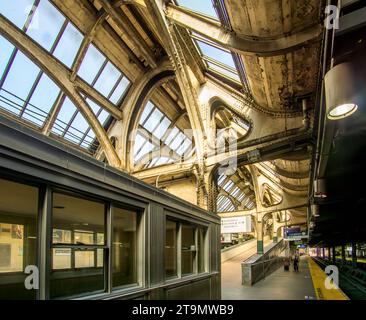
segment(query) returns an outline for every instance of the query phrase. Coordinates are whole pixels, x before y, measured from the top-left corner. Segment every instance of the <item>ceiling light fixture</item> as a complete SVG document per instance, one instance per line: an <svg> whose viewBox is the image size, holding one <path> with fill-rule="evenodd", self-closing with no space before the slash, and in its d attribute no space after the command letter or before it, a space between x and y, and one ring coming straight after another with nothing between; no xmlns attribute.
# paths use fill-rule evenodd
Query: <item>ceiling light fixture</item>
<svg viewBox="0 0 366 320"><path fill-rule="evenodd" d="M325 80L326 107L328 120L339 120L350 116L357 111L359 106L358 101L361 91L359 78L357 74L357 70L352 62L340 63L334 67L325 75Z"/></svg>

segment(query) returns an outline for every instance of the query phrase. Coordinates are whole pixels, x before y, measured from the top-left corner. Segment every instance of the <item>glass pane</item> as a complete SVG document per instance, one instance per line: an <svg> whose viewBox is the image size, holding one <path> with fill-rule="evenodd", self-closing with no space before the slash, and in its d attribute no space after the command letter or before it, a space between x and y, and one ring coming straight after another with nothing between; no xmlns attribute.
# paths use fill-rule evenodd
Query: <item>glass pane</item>
<svg viewBox="0 0 366 320"><path fill-rule="evenodd" d="M78 72L78 75L90 84L92 83L96 76L106 59L92 43L89 47L85 56Z"/></svg>
<svg viewBox="0 0 366 320"><path fill-rule="evenodd" d="M240 79L237 73L232 72L221 67L216 65L209 62L208 61L208 65L210 69L230 78L236 81L240 82Z"/></svg>
<svg viewBox="0 0 366 320"><path fill-rule="evenodd" d="M56 100L56 99L60 92L60 90L56 84L45 74L43 74L40 81L37 86L33 94L29 104L27 105L25 114L22 117L31 121L35 121L33 116L40 118L39 125L43 125L44 122L48 114Z"/></svg>
<svg viewBox="0 0 366 320"><path fill-rule="evenodd" d="M136 212L118 208L113 208L113 245L112 249L113 269L113 287L119 287L125 285L138 283L137 274L137 214Z"/></svg>
<svg viewBox="0 0 366 320"><path fill-rule="evenodd" d="M147 142L141 150L135 157L135 161L136 159L137 161L141 159L142 157L150 152L154 149L154 145L153 145L149 142Z"/></svg>
<svg viewBox="0 0 366 320"><path fill-rule="evenodd" d="M108 97L118 80L121 75L121 72L111 63L109 61L101 74L98 79L94 87L99 92L106 97Z"/></svg>
<svg viewBox="0 0 366 320"><path fill-rule="evenodd" d="M136 155L141 148L141 147L146 140L146 139L139 134L137 134L135 138L135 141L133 142L134 146L134 149L135 157Z"/></svg>
<svg viewBox="0 0 366 320"><path fill-rule="evenodd" d="M53 243L56 244L71 244L72 242L72 232L69 230L53 229Z"/></svg>
<svg viewBox="0 0 366 320"><path fill-rule="evenodd" d="M35 299L36 294L36 290L26 290L24 283L26 276L23 271L27 265L36 265L37 235L38 190L36 188L0 179L0 277L0 300L12 300Z"/></svg>
<svg viewBox="0 0 366 320"><path fill-rule="evenodd" d="M205 43L197 40L198 41L196 41L203 54L203 55L207 56L233 68L237 68L236 67L231 54L225 51Z"/></svg>
<svg viewBox="0 0 366 320"><path fill-rule="evenodd" d="M2 0L1 2L0 9L0 13L4 15L6 17L17 26L17 27L22 29L25 23L32 8L34 1L35 0Z"/></svg>
<svg viewBox="0 0 366 320"><path fill-rule="evenodd" d="M71 268L71 256L72 252L71 249L65 248L58 248L52 250L52 267L54 270L69 269Z"/></svg>
<svg viewBox="0 0 366 320"><path fill-rule="evenodd" d="M9 61L9 60L14 49L14 47L11 43L1 36L0 37L0 49L1 47L0 54L0 78L1 78Z"/></svg>
<svg viewBox="0 0 366 320"><path fill-rule="evenodd" d="M138 122L142 125L145 121L150 113L154 107L154 105L149 101L146 105L140 119L140 122Z"/></svg>
<svg viewBox="0 0 366 320"><path fill-rule="evenodd" d="M66 124L68 124L75 112L77 110L75 106L71 101L69 98L66 98L61 108L57 118L56 123L57 124L63 128L65 128Z"/></svg>
<svg viewBox="0 0 366 320"><path fill-rule="evenodd" d="M18 52L9 73L3 86L3 88L15 95L19 98L25 100L29 94L30 91L39 73L40 69L30 60L22 53L18 51Z"/></svg>
<svg viewBox="0 0 366 320"><path fill-rule="evenodd" d="M103 203L96 202L62 194L54 193L53 196L53 229L71 230L74 231L74 243L80 242L84 244L93 245L97 245L97 239L93 237L93 233L97 232L104 235L105 215Z"/></svg>
<svg viewBox="0 0 366 320"><path fill-rule="evenodd" d="M173 277L177 276L177 222L172 221L167 219L166 223L166 227L165 248L165 273L167 278L169 277Z"/></svg>
<svg viewBox="0 0 366 320"><path fill-rule="evenodd" d="M198 273L203 273L206 271L205 268L205 242L206 230L202 228L198 228L198 252Z"/></svg>
<svg viewBox="0 0 366 320"><path fill-rule="evenodd" d="M170 146L172 150L177 150L181 145L185 139L185 135L181 132L177 135L177 137L171 141Z"/></svg>
<svg viewBox="0 0 366 320"><path fill-rule="evenodd" d="M75 268L91 268L95 266L94 256L95 252L91 250L86 250L88 251L75 251Z"/></svg>
<svg viewBox="0 0 366 320"><path fill-rule="evenodd" d="M156 128L163 117L163 115L161 111L156 108L148 119L144 126L149 132L154 132L152 131Z"/></svg>
<svg viewBox="0 0 366 320"><path fill-rule="evenodd" d="M212 2L211 0L198 0L200 1L194 0L179 0L178 3L180 5L203 14L210 16L217 19L217 15L213 7Z"/></svg>
<svg viewBox="0 0 366 320"><path fill-rule="evenodd" d="M104 291L104 262L102 258L99 262L98 268L96 262L96 250L87 248L80 250L85 245L104 245L105 231L105 205L101 203L58 193L53 193L53 246L57 246L62 241L79 245L78 249L65 248L69 250L59 251L61 248L53 247L53 268L51 273L50 290L50 297L55 298L75 296L95 292L100 292ZM62 234L61 230L67 230L71 232L71 236L67 233ZM60 270L62 266L65 269L71 268L71 270Z"/></svg>
<svg viewBox="0 0 366 320"><path fill-rule="evenodd" d="M50 51L58 35L65 20L64 16L47 0L41 0L35 12L34 16L30 25L27 31L27 34L38 43L47 50Z"/></svg>
<svg viewBox="0 0 366 320"><path fill-rule="evenodd" d="M170 129L170 133L168 135L167 139L165 141L166 144L169 145L170 145L170 144L177 135L179 131L178 128L174 127L173 129Z"/></svg>
<svg viewBox="0 0 366 320"><path fill-rule="evenodd" d="M83 35L69 22L56 48L53 55L70 68L72 66L81 44L83 39Z"/></svg>
<svg viewBox="0 0 366 320"><path fill-rule="evenodd" d="M161 139L164 135L169 127L171 123L171 121L167 118L165 116L163 120L158 127L154 132L153 135L159 139Z"/></svg>
<svg viewBox="0 0 366 320"><path fill-rule="evenodd" d="M128 88L130 84L130 82L126 77L122 77L124 78L122 79L117 87L111 97L110 100L112 103L117 104L121 99L124 95Z"/></svg>
<svg viewBox="0 0 366 320"><path fill-rule="evenodd" d="M80 143L87 130L89 129L89 125L87 121L85 119L80 112L79 112L72 123L70 128L65 136L65 138L67 138L76 143Z"/></svg>
<svg viewBox="0 0 366 320"><path fill-rule="evenodd" d="M182 275L188 274L192 274L194 271L194 262L196 253L195 238L195 229L193 226L186 224L182 224L182 238L181 259L182 267L181 265L182 271Z"/></svg>

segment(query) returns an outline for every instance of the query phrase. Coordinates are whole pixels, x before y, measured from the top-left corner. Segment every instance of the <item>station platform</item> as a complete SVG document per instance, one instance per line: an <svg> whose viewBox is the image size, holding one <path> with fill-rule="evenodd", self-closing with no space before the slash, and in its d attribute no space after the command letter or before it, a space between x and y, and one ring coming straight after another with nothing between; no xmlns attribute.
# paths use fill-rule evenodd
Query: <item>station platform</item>
<svg viewBox="0 0 366 320"><path fill-rule="evenodd" d="M244 260L238 261L239 256L222 264L222 299L225 300L348 300L348 297L339 289L332 289L330 290L325 288L325 282L326 274L308 255L300 258L299 272L294 272L292 265L290 271L285 272L282 267L261 281L250 287L241 285L241 268L240 263Z"/></svg>

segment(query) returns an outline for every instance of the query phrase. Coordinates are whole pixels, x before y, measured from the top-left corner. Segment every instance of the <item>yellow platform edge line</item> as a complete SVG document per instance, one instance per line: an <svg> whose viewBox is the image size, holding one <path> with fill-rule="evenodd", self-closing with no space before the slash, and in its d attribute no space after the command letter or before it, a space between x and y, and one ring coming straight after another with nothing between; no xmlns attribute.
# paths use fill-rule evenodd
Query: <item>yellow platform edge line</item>
<svg viewBox="0 0 366 320"><path fill-rule="evenodd" d="M307 259L312 280L317 300L350 300L344 292L340 288L336 289L329 289L325 288L325 281L326 277L327 277L325 273L311 257L308 257Z"/></svg>

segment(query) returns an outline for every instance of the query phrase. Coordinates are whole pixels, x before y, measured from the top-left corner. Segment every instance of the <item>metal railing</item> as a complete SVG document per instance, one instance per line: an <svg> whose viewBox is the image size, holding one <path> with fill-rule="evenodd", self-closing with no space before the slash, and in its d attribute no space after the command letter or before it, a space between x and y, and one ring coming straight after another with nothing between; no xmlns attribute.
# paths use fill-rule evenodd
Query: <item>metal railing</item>
<svg viewBox="0 0 366 320"><path fill-rule="evenodd" d="M252 261L252 258L248 259L242 263L242 285L252 285L264 279L269 275L275 271L281 266L283 265L283 258L279 256L287 247L288 243L282 239L276 244L262 255L258 255L256 261Z"/></svg>

